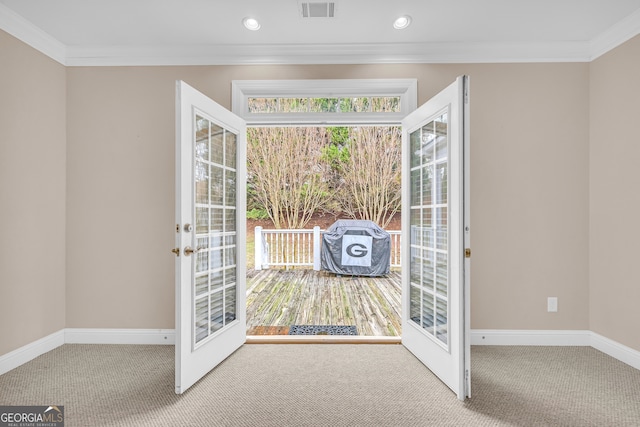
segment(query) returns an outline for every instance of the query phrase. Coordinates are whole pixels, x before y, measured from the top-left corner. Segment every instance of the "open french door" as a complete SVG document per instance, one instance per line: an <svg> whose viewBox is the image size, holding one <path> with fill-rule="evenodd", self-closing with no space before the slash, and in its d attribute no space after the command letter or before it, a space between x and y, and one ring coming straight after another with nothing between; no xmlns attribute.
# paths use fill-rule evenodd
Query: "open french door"
<svg viewBox="0 0 640 427"><path fill-rule="evenodd" d="M403 190L402 223L403 242L402 255L402 343L452 390L461 401L470 396L470 325L469 320L470 248L469 211L469 186L468 77L462 76L403 120L403 147L402 186Z"/></svg>
<svg viewBox="0 0 640 427"><path fill-rule="evenodd" d="M246 125L244 121L182 81L178 81L176 88L176 231L176 331L175 354L175 392L181 394L242 345L246 339L246 252L245 248L246 162Z"/></svg>

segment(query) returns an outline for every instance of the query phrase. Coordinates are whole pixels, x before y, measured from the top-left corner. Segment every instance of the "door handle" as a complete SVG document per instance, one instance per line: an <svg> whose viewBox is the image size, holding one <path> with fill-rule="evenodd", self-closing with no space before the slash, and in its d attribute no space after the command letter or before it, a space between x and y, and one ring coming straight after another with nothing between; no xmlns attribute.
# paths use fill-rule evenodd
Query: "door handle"
<svg viewBox="0 0 640 427"><path fill-rule="evenodd" d="M175 254L178 258L180 255L180 249L178 248L175 248L171 249L171 252Z"/></svg>
<svg viewBox="0 0 640 427"><path fill-rule="evenodd" d="M197 249L192 249L192 248L188 246L184 248L184 253L186 256L190 256L191 254L195 254L199 253L202 249L206 249L202 247L195 248Z"/></svg>

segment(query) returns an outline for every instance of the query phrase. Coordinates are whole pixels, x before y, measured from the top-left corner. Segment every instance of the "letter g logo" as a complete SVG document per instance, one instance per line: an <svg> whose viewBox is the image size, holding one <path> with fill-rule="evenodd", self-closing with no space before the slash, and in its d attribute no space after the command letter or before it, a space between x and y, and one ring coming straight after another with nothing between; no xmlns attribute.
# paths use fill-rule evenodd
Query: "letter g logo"
<svg viewBox="0 0 640 427"><path fill-rule="evenodd" d="M366 256L368 252L368 248L364 244L358 243L354 243L348 246L347 245L346 251L349 256L357 258L364 257Z"/></svg>
<svg viewBox="0 0 640 427"><path fill-rule="evenodd" d="M369 267L371 266L372 240L372 236L352 235L348 235L344 234L342 238L342 251L341 264L344 266L358 266Z"/></svg>

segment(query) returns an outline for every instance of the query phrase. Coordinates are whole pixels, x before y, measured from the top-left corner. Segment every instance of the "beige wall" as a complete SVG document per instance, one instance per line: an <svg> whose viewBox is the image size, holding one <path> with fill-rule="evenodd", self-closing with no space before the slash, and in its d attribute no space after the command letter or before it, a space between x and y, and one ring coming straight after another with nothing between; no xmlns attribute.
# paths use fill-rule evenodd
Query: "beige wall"
<svg viewBox="0 0 640 427"><path fill-rule="evenodd" d="M0 30L0 349L0 356L64 328L65 322L65 156L66 151L65 68Z"/></svg>
<svg viewBox="0 0 640 427"><path fill-rule="evenodd" d="M603 56L590 64L590 296L590 330L640 351L640 308L640 281L637 268L638 263L640 235L639 219L640 203L640 105L640 35Z"/></svg>
<svg viewBox="0 0 640 427"><path fill-rule="evenodd" d="M420 104L463 73L471 76L473 274L472 279L472 329L589 329L640 351L640 340L634 326L640 324L636 303L640 298L640 287L634 273L634 244L640 236L634 220L640 205L637 165L640 153L635 126L639 113L640 36L591 63L539 64L291 66L110 67L65 68L0 31L0 194L1 198L0 281L0 355L66 327L143 328L174 328L173 264L174 190L174 81L181 78L229 108L232 79L357 78L418 78ZM546 313L546 297L559 297L559 313Z"/></svg>
<svg viewBox="0 0 640 427"><path fill-rule="evenodd" d="M520 64L510 65L245 66L68 68L68 88L67 327L142 328L170 328L174 327L173 271L174 189L174 80L183 79L229 109L232 79L361 78L418 78L420 104L465 72L472 77L472 216L473 238L472 328L513 329L588 329L588 64ZM559 297L559 313L546 313L547 296Z"/></svg>

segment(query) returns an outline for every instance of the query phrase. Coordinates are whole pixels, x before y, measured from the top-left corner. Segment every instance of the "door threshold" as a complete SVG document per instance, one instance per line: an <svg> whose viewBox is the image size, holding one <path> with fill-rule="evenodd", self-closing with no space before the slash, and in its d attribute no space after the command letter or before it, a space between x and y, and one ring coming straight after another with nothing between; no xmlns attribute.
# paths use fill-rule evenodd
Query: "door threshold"
<svg viewBox="0 0 640 427"><path fill-rule="evenodd" d="M397 336L359 336L337 335L247 335L245 343L248 344L401 344L401 337Z"/></svg>

